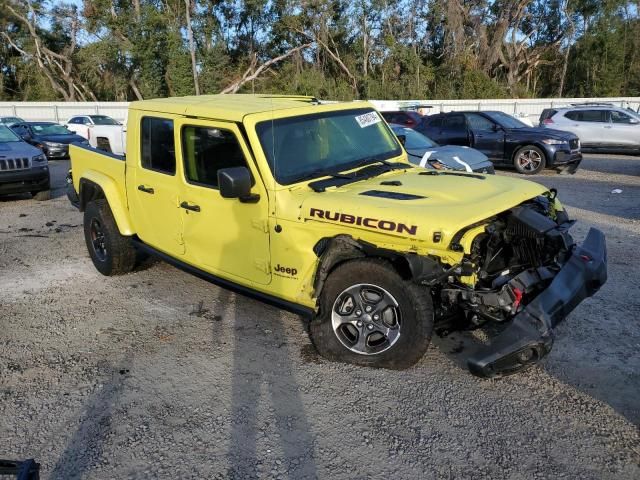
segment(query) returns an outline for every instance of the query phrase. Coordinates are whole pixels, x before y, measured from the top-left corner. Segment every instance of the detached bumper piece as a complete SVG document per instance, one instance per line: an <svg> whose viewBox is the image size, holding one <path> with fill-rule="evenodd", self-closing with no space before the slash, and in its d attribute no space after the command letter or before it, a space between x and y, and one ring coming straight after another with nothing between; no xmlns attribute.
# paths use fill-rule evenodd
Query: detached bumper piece
<svg viewBox="0 0 640 480"><path fill-rule="evenodd" d="M35 462L32 458L24 461L0 460L0 476L5 477L3 476L10 475L14 476L19 480L39 480L39 476L40 464Z"/></svg>
<svg viewBox="0 0 640 480"><path fill-rule="evenodd" d="M488 377L511 374L536 363L550 351L553 344L553 330L581 301L597 292L607 279L607 257L605 235L599 230L591 228L583 244L575 248L571 256L552 281L550 285L516 315L511 324L489 345L483 347L467 360L469 370L477 376ZM526 288L531 285L521 285Z"/></svg>

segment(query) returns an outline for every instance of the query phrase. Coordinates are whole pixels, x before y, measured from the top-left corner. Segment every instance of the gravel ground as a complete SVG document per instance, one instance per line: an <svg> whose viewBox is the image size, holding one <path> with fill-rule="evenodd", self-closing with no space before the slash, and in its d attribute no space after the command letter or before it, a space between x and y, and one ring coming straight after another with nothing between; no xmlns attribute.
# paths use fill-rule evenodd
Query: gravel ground
<svg viewBox="0 0 640 480"><path fill-rule="evenodd" d="M148 262L134 273L113 279L99 276L88 257L82 235L82 216L69 205L62 188L67 162L52 163L56 190L52 201L39 203L26 196L0 201L0 457L18 459L33 457L42 464L43 478L442 478L497 479L564 478L603 479L640 478L640 301L640 157L589 155L576 176L560 176L550 171L532 179L556 188L576 219L575 236L582 239L592 224L608 234L609 281L596 296L584 302L558 329L555 348L542 364L526 372L498 380L475 379L462 366L473 336L458 334L438 339L419 365L400 373L329 363L314 353L300 318L218 288L161 263Z"/></svg>

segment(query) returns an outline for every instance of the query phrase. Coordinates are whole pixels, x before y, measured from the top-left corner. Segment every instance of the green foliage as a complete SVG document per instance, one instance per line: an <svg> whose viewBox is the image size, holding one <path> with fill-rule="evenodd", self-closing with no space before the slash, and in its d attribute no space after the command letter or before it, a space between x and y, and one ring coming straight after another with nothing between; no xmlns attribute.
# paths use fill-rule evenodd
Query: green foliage
<svg viewBox="0 0 640 480"><path fill-rule="evenodd" d="M356 98L435 99L555 96L561 85L565 96L640 96L640 17L637 0L530 0L521 11L517 7L523 0L473 0L453 3L446 0L315 0L308 2L289 0L192 0L188 2L191 24L187 25L186 0L84 0L79 11L74 3L36 1L18 0L0 0L0 100L55 100L71 95L104 100L123 100L195 94L191 54L196 58L196 74L201 93L216 93L249 76L274 57L285 56L237 87L238 92L264 92L312 95L328 99L346 100ZM36 42L53 52L54 57L38 61ZM55 54L69 57L66 73L56 65ZM188 40L189 25L196 47L192 53ZM291 51L300 45L308 45L304 50Z"/></svg>

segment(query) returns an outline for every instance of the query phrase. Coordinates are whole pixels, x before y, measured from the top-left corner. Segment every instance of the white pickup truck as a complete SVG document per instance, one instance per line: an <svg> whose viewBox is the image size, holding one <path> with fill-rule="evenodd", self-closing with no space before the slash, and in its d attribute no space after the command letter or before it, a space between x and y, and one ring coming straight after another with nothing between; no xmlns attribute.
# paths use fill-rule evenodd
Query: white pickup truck
<svg viewBox="0 0 640 480"><path fill-rule="evenodd" d="M70 118L66 125L68 129L81 136L88 139L91 146L99 149L119 155L125 154L126 136L126 126L112 118L104 115L78 115Z"/></svg>

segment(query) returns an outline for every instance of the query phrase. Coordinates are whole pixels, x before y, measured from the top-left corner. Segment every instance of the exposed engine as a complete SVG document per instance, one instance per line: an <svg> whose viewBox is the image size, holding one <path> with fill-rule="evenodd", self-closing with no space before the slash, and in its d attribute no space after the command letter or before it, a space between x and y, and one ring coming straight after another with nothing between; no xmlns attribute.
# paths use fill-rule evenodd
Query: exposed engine
<svg viewBox="0 0 640 480"><path fill-rule="evenodd" d="M542 196L522 204L491 219L484 232L476 237L470 252L441 289L441 301L440 316L443 320L463 313L471 325L480 325L488 320L502 322L512 318L522 306L548 285L570 255L573 241L567 231L573 223L568 220L564 211L556 212L552 196ZM475 284L473 288L461 280L461 276L475 278Z"/></svg>

